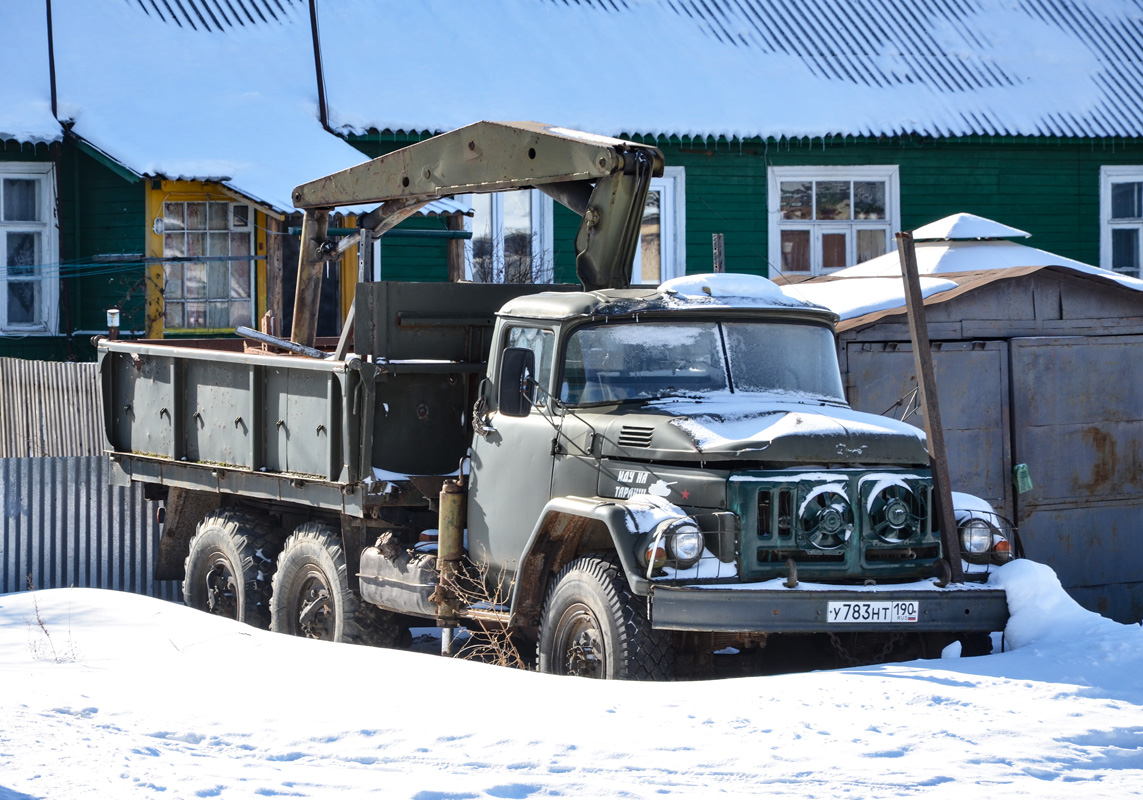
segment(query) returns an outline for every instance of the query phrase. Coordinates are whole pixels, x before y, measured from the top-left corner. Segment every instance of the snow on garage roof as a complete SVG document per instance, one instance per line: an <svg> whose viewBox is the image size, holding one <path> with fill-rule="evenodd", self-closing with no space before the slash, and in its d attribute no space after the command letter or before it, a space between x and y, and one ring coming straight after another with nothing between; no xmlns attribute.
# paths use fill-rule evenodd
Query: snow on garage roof
<svg viewBox="0 0 1143 800"><path fill-rule="evenodd" d="M989 0L751 0L723 3L700 0L485 0L476 4L449 0L342 0L317 4L333 127L348 130L446 130L480 119L540 119L605 134L725 135L729 138L918 134L926 135L1143 136L1143 11L1138 4L1099 0L1033 0L999 3ZM376 46L364 47L363 28Z"/></svg>
<svg viewBox="0 0 1143 800"><path fill-rule="evenodd" d="M915 229L915 238L925 230L928 236L949 235L937 241L916 241L915 250L922 293L927 305L930 297L960 289L968 289L999 278L1023 274L1047 267L1089 275L1137 291L1143 291L1143 280L1089 265L1042 250L1002 239L988 239L981 236L1030 236L1024 232L985 218L967 214L957 214ZM830 308L844 321L904 308L905 301L899 253L894 250L871 260L806 281L788 283L781 288L788 295Z"/></svg>
<svg viewBox="0 0 1143 800"><path fill-rule="evenodd" d="M1114 281L1128 288L1143 290L1143 280L1099 268L1040 249L994 237L1030 237L1028 233L979 216L961 213L949 216L914 230L914 239L931 238L936 241L916 241L915 248L919 275L939 275L974 271L1046 266L1056 266ZM832 273L832 278L901 276L900 257L897 251L891 251L875 258Z"/></svg>
<svg viewBox="0 0 1143 800"><path fill-rule="evenodd" d="M972 214L962 212L944 218L920 227L913 231L914 240L930 240L1024 238L1030 238L1030 233Z"/></svg>
<svg viewBox="0 0 1143 800"><path fill-rule="evenodd" d="M0 142L9 139L30 143L51 142L62 139L62 128L52 115L47 50L47 34L46 11L43 3L21 2L9 2L0 13L0 27L6 32L5 41L0 50L0 75L5 76L0 82Z"/></svg>

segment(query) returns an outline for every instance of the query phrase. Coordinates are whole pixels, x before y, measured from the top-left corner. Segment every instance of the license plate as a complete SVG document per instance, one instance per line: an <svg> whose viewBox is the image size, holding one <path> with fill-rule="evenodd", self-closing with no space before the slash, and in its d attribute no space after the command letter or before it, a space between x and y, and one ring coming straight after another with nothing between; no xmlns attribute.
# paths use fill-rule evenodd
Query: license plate
<svg viewBox="0 0 1143 800"><path fill-rule="evenodd" d="M835 602L828 602L827 615L827 623L917 623L919 615L919 601L869 602Z"/></svg>

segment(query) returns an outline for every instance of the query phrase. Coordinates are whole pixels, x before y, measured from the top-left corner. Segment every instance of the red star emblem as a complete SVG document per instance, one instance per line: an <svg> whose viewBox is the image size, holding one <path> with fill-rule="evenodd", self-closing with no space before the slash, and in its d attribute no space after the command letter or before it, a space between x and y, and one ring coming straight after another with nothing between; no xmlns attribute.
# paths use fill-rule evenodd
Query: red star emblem
<svg viewBox="0 0 1143 800"><path fill-rule="evenodd" d="M689 499L689 491L685 489L681 491L681 495L684 500Z"/></svg>

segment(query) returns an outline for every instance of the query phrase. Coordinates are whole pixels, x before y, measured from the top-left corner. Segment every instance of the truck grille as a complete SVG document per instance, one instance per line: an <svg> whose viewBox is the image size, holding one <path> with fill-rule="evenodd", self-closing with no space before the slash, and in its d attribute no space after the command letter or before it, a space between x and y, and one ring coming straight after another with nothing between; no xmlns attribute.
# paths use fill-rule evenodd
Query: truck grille
<svg viewBox="0 0 1143 800"><path fill-rule="evenodd" d="M886 562L920 560L933 560L939 557L939 547L934 545L925 547L903 548L869 549L866 553L866 560L870 562Z"/></svg>
<svg viewBox="0 0 1143 800"><path fill-rule="evenodd" d="M939 539L931 520L931 484L927 475L898 470L871 471L854 469L812 473L772 473L767 476L731 478L731 486L740 487L739 507L752 509L757 521L753 543L744 539L743 552L754 554L754 578L784 574L787 558L807 567L811 576L840 579L901 578L929 573L933 561L940 557Z"/></svg>
<svg viewBox="0 0 1143 800"><path fill-rule="evenodd" d="M650 446L654 429L650 427L632 426L623 426L620 431L618 438L618 445L626 447L636 447L645 448Z"/></svg>

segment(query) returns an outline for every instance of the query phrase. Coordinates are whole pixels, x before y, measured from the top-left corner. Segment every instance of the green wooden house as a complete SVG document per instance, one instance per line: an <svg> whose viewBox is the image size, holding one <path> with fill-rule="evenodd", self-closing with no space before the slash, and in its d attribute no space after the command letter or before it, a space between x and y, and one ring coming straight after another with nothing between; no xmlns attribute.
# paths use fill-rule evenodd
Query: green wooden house
<svg viewBox="0 0 1143 800"><path fill-rule="evenodd" d="M359 93L348 77L415 61L422 42L415 37L394 40L375 53L359 53L342 21L376 6L363 0L319 6L330 125L373 157L415 138L478 119L535 119L654 143L664 150L669 172L655 187L646 217L644 263L635 265L632 279L649 281L712 268L712 234L724 233L727 269L773 276L824 274L893 249L893 234L959 212L975 213L1029 231L1038 247L1078 260L1138 276L1143 255L1143 11L1137 3L1110 4L1085 0L1028 0L1017 5L933 0L826 0L632 3L585 0L486 3L440 16L434 6L387 5L384 16L411 30L430 30L449 47L433 50L432 74L480 76L434 83L388 80ZM557 280L574 280L571 213L532 193L532 235ZM475 240L503 238L508 212L494 207L471 221Z"/></svg>
<svg viewBox="0 0 1143 800"><path fill-rule="evenodd" d="M0 309L0 356L58 360L94 358L91 336L109 333L108 309L119 313L119 335L137 337L232 335L236 325L258 326L269 312L276 333L289 331L297 249L290 195L296 183L362 162L364 154L320 125L309 12L306 3L230 0L225 9L198 1L181 4L121 2L74 3L27 0L0 8L0 24L23 33L0 52L5 74L26 77L0 84ZM359 272L355 252L327 268L319 333L337 336ZM445 255L444 239L424 241L406 236L467 212L462 202L433 203L405 225L397 248L428 264ZM268 63L283 63L301 79L285 81L264 73ZM352 226L357 209L342 209L333 224Z"/></svg>

